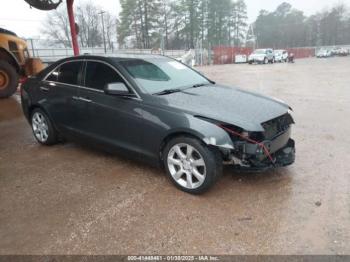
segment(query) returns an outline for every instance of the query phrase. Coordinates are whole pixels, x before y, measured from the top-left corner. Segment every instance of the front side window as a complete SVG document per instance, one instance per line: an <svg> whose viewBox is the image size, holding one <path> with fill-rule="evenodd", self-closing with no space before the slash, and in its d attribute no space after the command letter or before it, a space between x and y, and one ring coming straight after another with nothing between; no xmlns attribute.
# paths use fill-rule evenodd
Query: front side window
<svg viewBox="0 0 350 262"><path fill-rule="evenodd" d="M187 88L199 84L209 84L208 80L198 73L179 62L173 60L161 58L155 58L146 60L140 59L130 59L119 62L143 89L149 93L154 94L166 90Z"/></svg>
<svg viewBox="0 0 350 262"><path fill-rule="evenodd" d="M99 62L91 62L87 62L85 81L85 86L91 88L101 90L103 90L107 84L113 83L124 82L123 80L115 70L109 66L103 63Z"/></svg>
<svg viewBox="0 0 350 262"><path fill-rule="evenodd" d="M78 85L79 83L79 78L83 62L79 61L75 61L73 62L69 62L62 65L61 65L58 73L58 77L57 81L61 83L73 85Z"/></svg>

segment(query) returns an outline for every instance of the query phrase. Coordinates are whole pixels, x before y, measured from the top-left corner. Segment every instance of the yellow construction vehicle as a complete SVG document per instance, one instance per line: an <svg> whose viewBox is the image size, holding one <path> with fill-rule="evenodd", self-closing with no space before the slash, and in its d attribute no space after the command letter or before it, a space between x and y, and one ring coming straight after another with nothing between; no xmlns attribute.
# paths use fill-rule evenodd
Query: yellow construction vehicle
<svg viewBox="0 0 350 262"><path fill-rule="evenodd" d="M20 38L14 33L5 29L0 28L0 98L5 98L13 95L16 91L21 77L27 77L33 75L42 70L44 66L40 59L36 58L30 58L26 42Z"/></svg>

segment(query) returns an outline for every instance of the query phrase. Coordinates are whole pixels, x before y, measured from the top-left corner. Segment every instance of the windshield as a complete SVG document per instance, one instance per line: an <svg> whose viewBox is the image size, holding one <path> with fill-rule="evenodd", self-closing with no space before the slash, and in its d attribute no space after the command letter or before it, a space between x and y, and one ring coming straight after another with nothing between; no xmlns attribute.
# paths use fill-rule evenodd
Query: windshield
<svg viewBox="0 0 350 262"><path fill-rule="evenodd" d="M166 59L161 59L149 59L145 60L139 59L132 59L119 62L137 82L143 88L149 93L154 94L162 91L187 88L199 84L209 84L209 81L198 73L192 70L181 63L174 60Z"/></svg>
<svg viewBox="0 0 350 262"><path fill-rule="evenodd" d="M254 54L264 54L267 52L263 49L258 49L254 51Z"/></svg>
<svg viewBox="0 0 350 262"><path fill-rule="evenodd" d="M282 50L275 50L274 53L278 55L284 54L282 53L285 51Z"/></svg>

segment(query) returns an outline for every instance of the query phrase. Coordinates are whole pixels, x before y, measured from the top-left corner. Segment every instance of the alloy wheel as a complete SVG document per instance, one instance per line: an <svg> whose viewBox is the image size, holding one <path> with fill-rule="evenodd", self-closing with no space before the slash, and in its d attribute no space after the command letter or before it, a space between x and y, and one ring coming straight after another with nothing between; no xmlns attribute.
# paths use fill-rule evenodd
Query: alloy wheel
<svg viewBox="0 0 350 262"><path fill-rule="evenodd" d="M181 186L188 189L195 189L199 187L204 183L206 176L206 165L204 159L200 153L192 146L188 144L182 143L173 146L170 150L168 154L167 159L168 168L173 179Z"/></svg>
<svg viewBox="0 0 350 262"><path fill-rule="evenodd" d="M35 136L40 142L45 143L47 140L49 136L49 128L46 120L44 115L39 112L35 112L32 117L32 128Z"/></svg>

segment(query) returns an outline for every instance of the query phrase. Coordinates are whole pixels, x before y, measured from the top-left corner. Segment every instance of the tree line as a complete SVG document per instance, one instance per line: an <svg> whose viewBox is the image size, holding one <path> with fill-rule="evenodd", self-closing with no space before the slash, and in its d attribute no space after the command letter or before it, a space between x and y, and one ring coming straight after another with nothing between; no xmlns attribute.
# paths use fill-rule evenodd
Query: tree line
<svg viewBox="0 0 350 262"><path fill-rule="evenodd" d="M77 3L75 12L76 21L79 26L79 40L82 47L103 47L103 41L102 18L105 26L105 36L108 48L113 49L113 43L118 42L120 48L144 48L185 49L197 47L209 48L217 45L266 47L279 48L332 45L350 44L350 18L348 6L342 4L338 4L331 8L307 17L303 12L294 8L289 3L282 3L272 12L261 10L255 22L248 27L247 8L244 0L120 0L121 8L119 19L108 12L101 13L102 9L92 2L84 3ZM66 47L70 47L70 35L68 19L64 5L61 5L58 9L49 13L43 25L42 33L50 39L52 43Z"/></svg>
<svg viewBox="0 0 350 262"><path fill-rule="evenodd" d="M256 37L257 46L261 47L284 48L292 47L323 46L343 45L350 44L350 19L349 10L347 6L343 4L338 4L331 8L307 17L302 11L295 9L288 3L282 3L272 13L262 9L252 28Z"/></svg>
<svg viewBox="0 0 350 262"><path fill-rule="evenodd" d="M239 45L244 42L247 25L247 9L244 0L136 0L121 0L120 24L118 25L119 45L123 46L141 48L152 48L156 46L162 46L166 49L176 49L193 48L200 43L205 46L222 44L225 45Z"/></svg>

